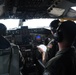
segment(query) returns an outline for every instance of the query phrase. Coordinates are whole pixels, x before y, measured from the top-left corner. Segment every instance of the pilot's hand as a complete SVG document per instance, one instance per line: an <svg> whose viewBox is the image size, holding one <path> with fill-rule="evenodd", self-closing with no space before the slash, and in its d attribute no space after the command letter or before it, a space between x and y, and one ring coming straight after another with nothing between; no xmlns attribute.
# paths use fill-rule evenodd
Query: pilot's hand
<svg viewBox="0 0 76 75"><path fill-rule="evenodd" d="M47 48L44 44L42 44L38 46L37 47L39 51L39 52L43 53L41 52L46 52Z"/></svg>

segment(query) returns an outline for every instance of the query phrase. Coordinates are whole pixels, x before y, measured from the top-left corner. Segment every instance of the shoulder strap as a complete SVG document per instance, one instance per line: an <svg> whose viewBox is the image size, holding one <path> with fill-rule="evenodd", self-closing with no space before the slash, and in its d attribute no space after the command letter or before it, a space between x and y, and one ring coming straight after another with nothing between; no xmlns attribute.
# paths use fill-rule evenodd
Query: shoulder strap
<svg viewBox="0 0 76 75"><path fill-rule="evenodd" d="M10 73L8 71L9 69L8 70L9 66L9 62L10 58L9 60L10 54L10 52L11 48L10 47L5 49L0 49L0 75L4 75L2 74L6 75Z"/></svg>
<svg viewBox="0 0 76 75"><path fill-rule="evenodd" d="M9 74L10 72L10 68L12 57L12 47L10 50L9 61L8 72Z"/></svg>
<svg viewBox="0 0 76 75"><path fill-rule="evenodd" d="M10 75L19 75L19 47L17 45L13 45L15 46L12 46L12 56L10 66Z"/></svg>

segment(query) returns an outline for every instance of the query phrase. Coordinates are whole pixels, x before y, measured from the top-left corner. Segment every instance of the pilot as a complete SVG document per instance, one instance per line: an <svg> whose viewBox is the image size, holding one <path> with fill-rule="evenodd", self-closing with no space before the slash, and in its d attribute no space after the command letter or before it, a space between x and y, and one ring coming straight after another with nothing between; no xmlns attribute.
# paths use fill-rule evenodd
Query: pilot
<svg viewBox="0 0 76 75"><path fill-rule="evenodd" d="M48 40L45 41L49 44L46 44L46 46L44 44L37 46L37 47L39 51L42 54L42 61L43 63L46 64L47 61L53 57L53 58L58 50L58 45L57 42L55 41L55 39L53 39L48 43ZM55 31L58 25L58 24L60 21L59 20L55 20L50 23L51 32L54 37L55 30ZM43 46L44 46L44 47ZM43 47L43 48L42 48ZM46 47L46 48L45 48Z"/></svg>
<svg viewBox="0 0 76 75"><path fill-rule="evenodd" d="M9 41L5 39L6 33L7 28L6 27L4 24L0 23L0 49L4 49L10 47L10 45Z"/></svg>
<svg viewBox="0 0 76 75"><path fill-rule="evenodd" d="M0 24L0 75L10 75L8 74L13 75L19 75L19 52L18 54L19 50L17 49L19 49L16 45L12 44L7 40L5 36L6 36L6 31L7 29L5 25L1 23Z"/></svg>
<svg viewBox="0 0 76 75"><path fill-rule="evenodd" d="M45 68L43 75L76 75L76 51L72 44L73 44L76 34L76 24L72 21L69 20L65 21L61 23L59 23L55 33L55 36L53 37L55 37L59 47L59 50L54 57L49 60L46 65Z"/></svg>
<svg viewBox="0 0 76 75"><path fill-rule="evenodd" d="M53 20L50 24L51 32L53 36L53 37L50 42L49 42L47 46L48 50L48 60L55 56L56 52L57 54L58 49L58 45L55 39L54 38L54 34L56 31L57 26L58 28L58 23L61 21L57 20Z"/></svg>

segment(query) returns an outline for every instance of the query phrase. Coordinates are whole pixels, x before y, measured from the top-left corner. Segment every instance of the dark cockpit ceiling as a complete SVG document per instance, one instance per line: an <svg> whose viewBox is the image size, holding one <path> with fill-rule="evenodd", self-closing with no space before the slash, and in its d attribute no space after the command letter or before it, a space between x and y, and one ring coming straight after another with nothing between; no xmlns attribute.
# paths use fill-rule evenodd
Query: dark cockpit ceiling
<svg viewBox="0 0 76 75"><path fill-rule="evenodd" d="M76 18L76 11L70 8L70 7L75 6L76 6L76 0L0 0L0 18L7 18L5 19L10 18L26 19L41 18L68 18L66 17L71 18Z"/></svg>

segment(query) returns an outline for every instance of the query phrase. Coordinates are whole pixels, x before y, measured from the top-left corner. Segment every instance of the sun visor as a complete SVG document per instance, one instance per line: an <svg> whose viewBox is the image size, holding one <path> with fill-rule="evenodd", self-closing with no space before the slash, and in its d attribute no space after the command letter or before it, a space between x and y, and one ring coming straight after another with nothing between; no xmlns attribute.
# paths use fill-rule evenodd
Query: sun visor
<svg viewBox="0 0 76 75"><path fill-rule="evenodd" d="M54 9L50 10L49 14L56 16L60 16L64 13L65 9L59 8L52 8Z"/></svg>

